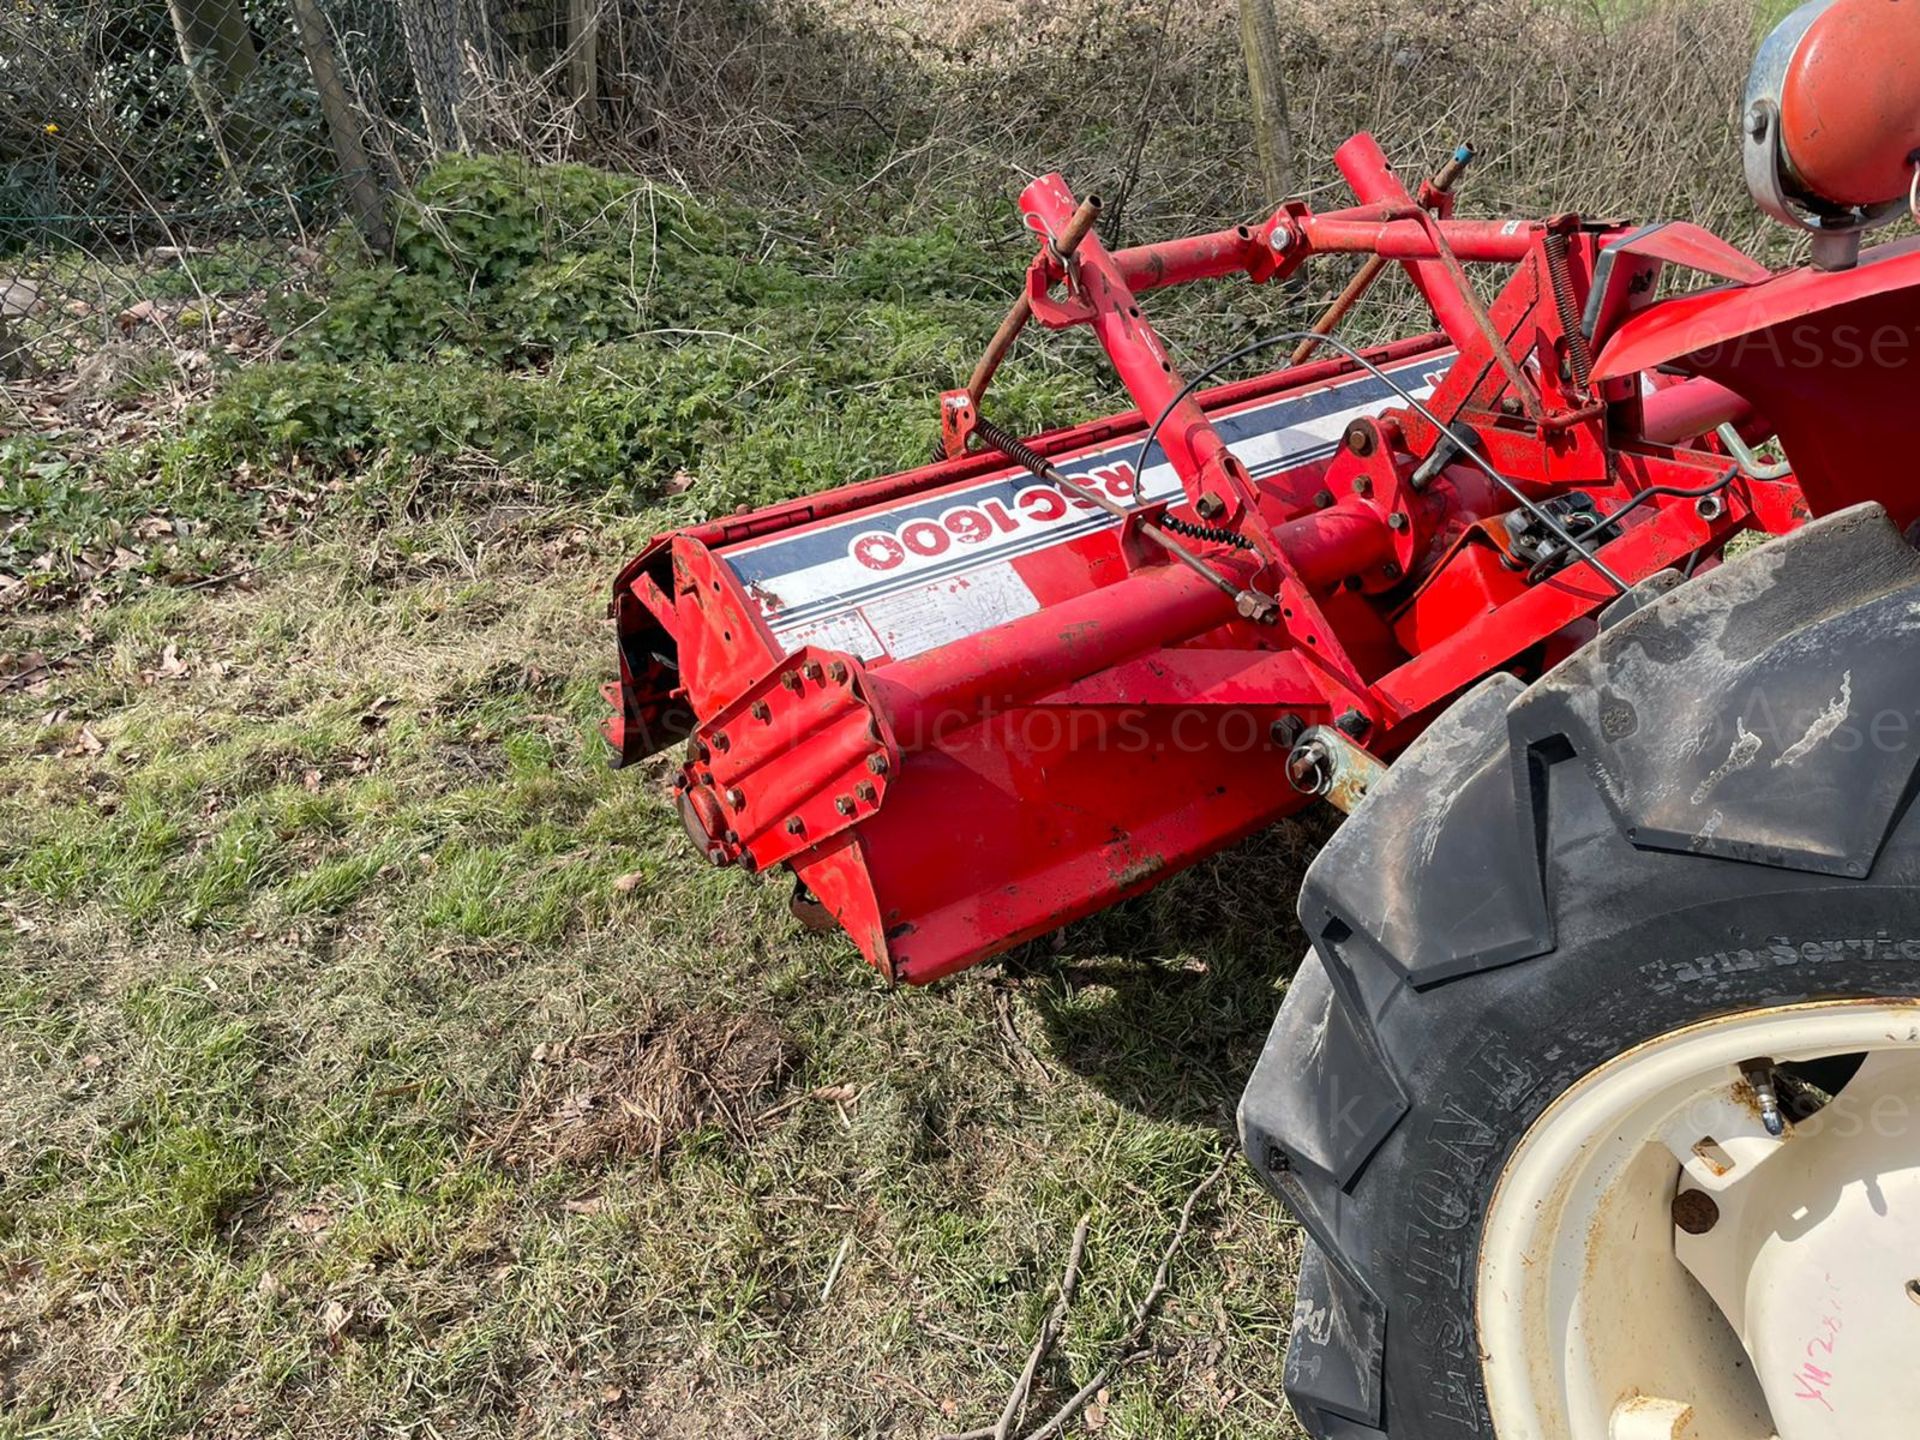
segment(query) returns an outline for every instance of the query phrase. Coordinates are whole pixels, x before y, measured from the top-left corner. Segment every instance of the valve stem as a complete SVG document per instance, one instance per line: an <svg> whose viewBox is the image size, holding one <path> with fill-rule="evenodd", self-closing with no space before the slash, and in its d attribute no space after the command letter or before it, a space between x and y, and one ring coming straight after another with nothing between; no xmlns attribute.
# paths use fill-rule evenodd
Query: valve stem
<svg viewBox="0 0 1920 1440"><path fill-rule="evenodd" d="M1759 1059L1743 1063L1741 1067L1743 1075L1755 1094L1762 1123L1769 1135L1777 1139L1785 1134L1787 1123L1780 1105L1773 1079L1773 1063L1771 1059Z"/></svg>

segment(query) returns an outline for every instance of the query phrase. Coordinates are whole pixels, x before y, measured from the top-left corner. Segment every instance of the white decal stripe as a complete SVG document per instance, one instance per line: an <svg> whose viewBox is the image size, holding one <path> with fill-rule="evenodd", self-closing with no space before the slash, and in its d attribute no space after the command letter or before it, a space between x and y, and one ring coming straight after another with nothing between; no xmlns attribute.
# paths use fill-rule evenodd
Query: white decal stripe
<svg viewBox="0 0 1920 1440"><path fill-rule="evenodd" d="M1120 525L1114 516L1066 504L1058 492L1027 474L1015 471L939 496L921 494L814 529L763 537L720 552L759 603L767 623L791 650L816 635L863 637L862 651L877 641L894 658L932 648L953 625L881 623L876 605L896 616L933 616L942 594L950 607L959 586L990 568L1005 576L1007 562ZM1213 417L1250 473L1263 479L1328 457L1353 418L1381 411L1397 398L1366 375L1324 389L1257 403ZM1183 489L1171 463L1161 458L1129 495L1124 481L1140 448L1137 440L1060 461L1068 474L1133 504L1177 500ZM1003 579L959 607L953 618L969 635L1026 610ZM1443 353L1402 364L1389 371L1415 394L1431 393L1427 377L1451 358ZM1309 415L1337 395L1349 403ZM1359 385L1369 394L1341 396ZM1273 428L1247 430L1266 420ZM1096 475L1115 481L1103 488Z"/></svg>

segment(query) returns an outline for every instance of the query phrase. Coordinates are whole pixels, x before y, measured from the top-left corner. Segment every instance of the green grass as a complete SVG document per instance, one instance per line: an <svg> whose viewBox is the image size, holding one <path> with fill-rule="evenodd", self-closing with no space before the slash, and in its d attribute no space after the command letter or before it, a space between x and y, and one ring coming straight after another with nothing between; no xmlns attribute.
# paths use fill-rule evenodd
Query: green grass
<svg viewBox="0 0 1920 1440"><path fill-rule="evenodd" d="M657 766L611 773L594 732L610 651L597 613L606 574L656 518L600 519L561 505L495 533L485 506L375 526L343 511L315 520L312 545L256 554L250 587L137 590L94 612L39 608L15 618L34 649L86 653L39 693L0 696L0 1277L5 1431L19 1434L340 1433L380 1424L458 1436L535 1433L929 1435L989 1420L1031 1342L1077 1216L1094 1215L1086 1284L1041 1396L1057 1403L1117 1344L1187 1192L1222 1153L1226 1116L1299 946L1286 911L1304 846L1282 832L1044 946L928 991L890 992L843 941L797 931L778 885L708 868L684 844ZM805 1100L740 1133L707 1124L662 1157L595 1167L506 1165L487 1148L541 1045L617 1029L660 1011L773 1015L796 1059L762 1111L833 1084L859 1091L845 1108ZM1103 1434L1144 1437L1287 1434L1277 1396L1294 1231L1236 1163L1178 1263L1155 1354L1113 1385ZM1003 1003L1031 1059L1002 1038ZM590 553L554 543L587 525Z"/></svg>

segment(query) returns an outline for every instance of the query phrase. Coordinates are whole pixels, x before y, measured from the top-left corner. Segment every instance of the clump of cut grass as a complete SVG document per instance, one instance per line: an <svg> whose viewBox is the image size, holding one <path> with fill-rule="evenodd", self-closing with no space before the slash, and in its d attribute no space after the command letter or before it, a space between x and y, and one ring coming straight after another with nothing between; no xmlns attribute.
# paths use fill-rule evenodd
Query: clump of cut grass
<svg viewBox="0 0 1920 1440"><path fill-rule="evenodd" d="M776 1023L762 1014L695 1011L616 1031L538 1045L533 1049L512 1111L488 1128L486 1147L504 1164L538 1171L561 1165L586 1169L625 1159L644 1158L657 1170L670 1144L711 1123L738 1140L750 1131L760 1104L791 1065L792 1049Z"/></svg>

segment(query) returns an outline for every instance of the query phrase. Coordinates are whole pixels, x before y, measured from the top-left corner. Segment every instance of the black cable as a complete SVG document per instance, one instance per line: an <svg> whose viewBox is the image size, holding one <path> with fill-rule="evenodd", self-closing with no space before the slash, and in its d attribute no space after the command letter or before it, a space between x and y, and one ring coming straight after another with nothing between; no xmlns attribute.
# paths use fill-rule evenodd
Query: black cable
<svg viewBox="0 0 1920 1440"><path fill-rule="evenodd" d="M1595 516L1594 523L1580 533L1601 545L1618 536L1617 523L1644 501L1659 496L1683 499L1699 500L1713 496L1725 490L1742 472L1737 464L1715 481L1703 487L1691 488L1662 485L1651 486L1633 496L1611 514L1603 517ZM1558 551L1534 563L1527 575L1528 583L1536 583L1554 570L1559 556ZM1683 575L1689 579L1700 554L1696 551Z"/></svg>
<svg viewBox="0 0 1920 1440"><path fill-rule="evenodd" d="M1663 485L1650 487L1638 493L1597 525L1596 529L1611 526L1644 501L1657 496L1696 500L1715 495L1726 489L1742 473L1737 464L1714 482L1702 487L1693 489Z"/></svg>
<svg viewBox="0 0 1920 1440"><path fill-rule="evenodd" d="M1134 468L1139 483L1144 483L1147 457L1164 423L1185 399L1221 369L1261 350L1292 341L1297 342L1295 333L1290 332L1260 338L1211 363L1186 382L1151 426L1138 451Z"/></svg>

